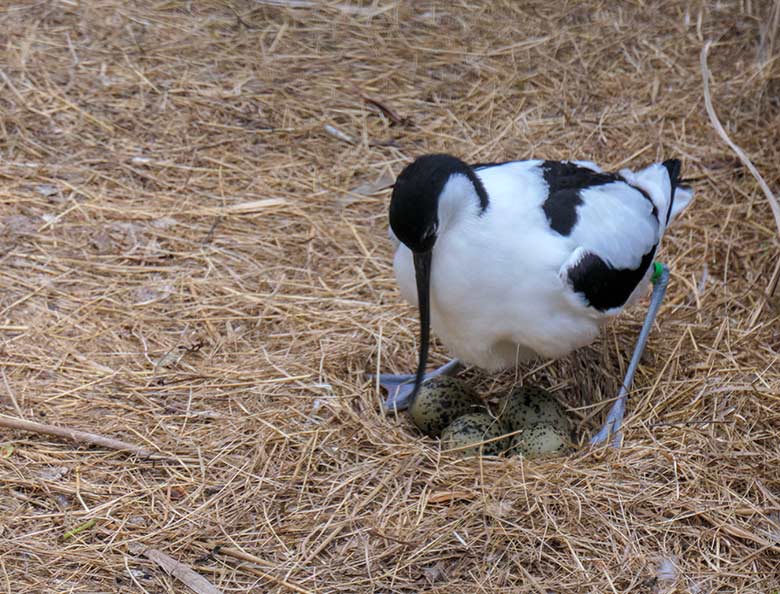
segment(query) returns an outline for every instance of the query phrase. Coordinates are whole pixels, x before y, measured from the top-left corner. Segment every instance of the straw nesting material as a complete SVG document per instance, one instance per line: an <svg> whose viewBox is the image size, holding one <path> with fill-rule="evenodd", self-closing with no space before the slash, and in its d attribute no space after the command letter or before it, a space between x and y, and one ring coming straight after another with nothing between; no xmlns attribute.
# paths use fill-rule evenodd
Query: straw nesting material
<svg viewBox="0 0 780 594"><path fill-rule="evenodd" d="M0 433L0 587L13 592L178 592L187 586L138 551L137 543L191 569L221 591L317 592L770 592L780 587L780 336L777 298L765 295L778 259L777 231L762 190L710 126L702 98L699 52L709 38L710 93L722 124L776 193L780 185L778 61L767 60L770 5L758 3L372 2L7 2L0 11L3 51L0 82L0 413L98 434L165 455L161 462L17 429ZM661 257L673 269L670 290L632 391L625 445L621 452L582 449L570 456L539 461L458 459L416 433L407 418L382 415L375 385L362 379L364 370L413 370L418 320L394 287L386 220L387 184L411 157L445 150L475 162L534 157L592 159L612 169L680 156L687 177L700 177L695 202L666 237ZM587 436L598 426L626 366L645 311L638 306L606 328L601 341L567 358L493 376L467 373L484 396L497 399L521 381L550 387L579 421L578 433ZM434 344L433 363L442 364L447 352Z"/></svg>

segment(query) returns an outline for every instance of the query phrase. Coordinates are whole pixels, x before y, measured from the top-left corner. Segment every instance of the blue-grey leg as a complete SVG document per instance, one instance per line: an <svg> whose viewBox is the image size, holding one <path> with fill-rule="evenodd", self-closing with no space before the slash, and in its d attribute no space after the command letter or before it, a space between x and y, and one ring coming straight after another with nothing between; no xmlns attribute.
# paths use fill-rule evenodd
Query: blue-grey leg
<svg viewBox="0 0 780 594"><path fill-rule="evenodd" d="M415 375L411 374L396 375L394 374L379 374L378 376L380 386L386 389L388 394L384 404L385 408L389 410L403 410L409 407L410 403L410 397L413 391ZM439 375L456 375L462 366L457 359L453 359L446 364L431 372L426 374L424 381ZM367 378L372 379L377 377L375 374L366 374Z"/></svg>
<svg viewBox="0 0 780 594"><path fill-rule="evenodd" d="M625 377L617 398L610 410L604 424L599 432L591 438L591 445L598 445L604 442L612 435L612 446L620 447L622 440L621 428L625 412L627 395L630 388L654 321L663 299L669 280L669 271L667 266L659 263L655 263L655 271L652 281L654 286L650 304Z"/></svg>

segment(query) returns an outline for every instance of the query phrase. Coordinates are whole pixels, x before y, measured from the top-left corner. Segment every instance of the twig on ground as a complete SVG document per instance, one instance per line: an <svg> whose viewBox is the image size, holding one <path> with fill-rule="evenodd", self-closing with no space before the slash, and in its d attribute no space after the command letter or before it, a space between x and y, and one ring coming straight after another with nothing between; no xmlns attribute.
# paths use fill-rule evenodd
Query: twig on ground
<svg viewBox="0 0 780 594"><path fill-rule="evenodd" d="M158 550L146 547L140 544L134 543L129 546L130 552L134 555L141 555L152 561L162 568L165 572L179 580L192 590L198 594L222 594L222 591L217 588L206 579L186 565L179 562Z"/></svg>
<svg viewBox="0 0 780 594"><path fill-rule="evenodd" d="M87 443L121 451L130 452L145 458L163 459L167 457L155 453L145 448L115 439L96 434L65 427L56 426L5 416L0 416L0 427L15 429L65 438L77 442Z"/></svg>

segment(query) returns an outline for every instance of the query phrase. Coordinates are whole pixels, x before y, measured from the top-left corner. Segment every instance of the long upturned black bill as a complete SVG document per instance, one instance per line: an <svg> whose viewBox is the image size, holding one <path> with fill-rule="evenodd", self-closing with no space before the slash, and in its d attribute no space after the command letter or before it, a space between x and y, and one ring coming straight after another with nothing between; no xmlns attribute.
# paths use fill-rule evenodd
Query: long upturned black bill
<svg viewBox="0 0 780 594"><path fill-rule="evenodd" d="M430 332L430 280L432 256L432 250L424 252L414 253L413 257L416 279L420 320L420 332L419 359L413 391L410 398L411 403L416 397L424 378L429 348Z"/></svg>

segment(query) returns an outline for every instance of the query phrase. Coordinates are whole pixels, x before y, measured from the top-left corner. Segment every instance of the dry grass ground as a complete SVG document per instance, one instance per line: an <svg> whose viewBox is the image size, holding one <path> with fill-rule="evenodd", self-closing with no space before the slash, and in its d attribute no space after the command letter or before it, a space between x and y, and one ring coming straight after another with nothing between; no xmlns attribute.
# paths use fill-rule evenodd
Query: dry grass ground
<svg viewBox="0 0 780 594"><path fill-rule="evenodd" d="M719 39L710 54L713 102L731 137L745 149L772 189L780 189L780 65L767 2L418 2L329 3L61 0L54 2L3 2L0 17L0 413L90 431L157 450L169 458L160 462L29 432L0 430L0 590L10 592L184 592L188 588L137 552L141 543L193 568L223 592L603 592L770 593L780 587L780 326L776 301L764 295L778 259L778 237L767 201L756 183L712 130L704 110L698 52L708 39ZM696 200L667 238L661 257L673 268L672 284L633 391L625 447L619 451L581 449L571 456L542 462L513 459L457 460L414 432L406 419L383 416L376 387L361 378L365 369L408 370L414 366L418 318L394 288L386 219L387 193L364 189L420 153L444 150L478 161L531 157L593 159L611 168L679 155L688 176L700 177ZM578 418L585 438L597 426L627 362L644 313L639 306L607 328L601 341L569 358L494 377L469 372L486 397L497 398L519 380L550 385ZM219 544L256 556L253 563L214 551ZM327 124L349 136L351 144L324 131ZM435 344L434 363L447 354Z"/></svg>

